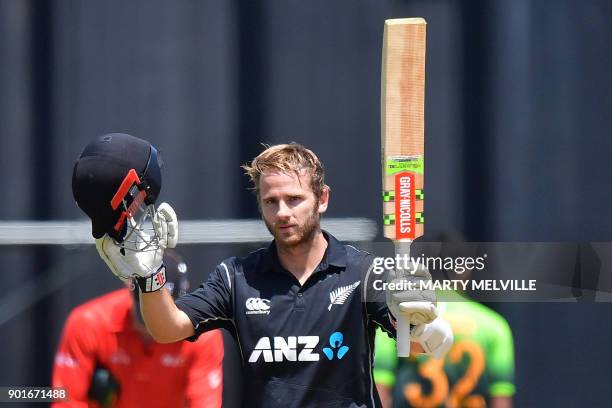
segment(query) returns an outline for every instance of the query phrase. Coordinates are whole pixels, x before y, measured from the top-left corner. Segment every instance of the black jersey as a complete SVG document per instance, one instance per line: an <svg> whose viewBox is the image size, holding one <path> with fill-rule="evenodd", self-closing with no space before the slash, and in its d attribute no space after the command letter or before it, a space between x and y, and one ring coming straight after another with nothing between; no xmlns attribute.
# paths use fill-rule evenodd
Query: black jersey
<svg viewBox="0 0 612 408"><path fill-rule="evenodd" d="M369 407L380 406L372 375L375 329L376 325L395 335L386 303L380 301L364 302L362 294L363 278L372 262L372 255L340 242L324 230L328 246L322 261L303 285L279 263L274 241L268 248L255 251L242 258L234 257L223 261L197 290L176 300L176 305L188 315L196 330L196 337L204 331L230 324L236 331L243 361L244 376L243 399L246 406L287 407L323 406L328 407Z"/></svg>

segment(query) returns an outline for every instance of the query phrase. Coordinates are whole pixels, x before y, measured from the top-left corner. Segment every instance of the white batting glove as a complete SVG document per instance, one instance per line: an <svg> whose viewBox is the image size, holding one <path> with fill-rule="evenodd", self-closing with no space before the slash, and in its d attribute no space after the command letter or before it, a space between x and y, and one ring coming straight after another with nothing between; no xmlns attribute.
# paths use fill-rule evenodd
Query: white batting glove
<svg viewBox="0 0 612 408"><path fill-rule="evenodd" d="M398 273L394 270L389 271L388 282L395 284L397 288L401 284L406 287L409 281L415 289L398 290L386 290L386 296L387 304L394 318L400 319L402 315L406 317L412 325L418 325L432 322L438 315L435 305L436 300L435 293L431 290L419 290L420 282L431 281L431 276L428 270L419 265L416 270L412 273L408 271L401 271L404 273Z"/></svg>
<svg viewBox="0 0 612 408"><path fill-rule="evenodd" d="M124 282L132 278L136 278L140 287L145 291L153 291L162 287L165 282L165 271L161 271L164 276L157 276L163 264L163 254L166 247L174 248L178 240L178 221L175 212L169 204L163 202L157 209L152 221L154 229L159 238L159 244L155 247L140 251L140 247L138 239L134 244L134 249L124 249L106 234L101 238L96 240L96 248L100 256L115 275ZM142 247L151 237L143 230L134 235L142 239Z"/></svg>
<svg viewBox="0 0 612 408"><path fill-rule="evenodd" d="M127 250L118 245L112 238L105 234L102 238L96 239L96 248L100 256L115 275L124 282L133 277L148 277L159 269L162 265L163 253L164 248L160 247L155 250L141 251Z"/></svg>
<svg viewBox="0 0 612 408"><path fill-rule="evenodd" d="M175 248L178 241L178 220L175 211L169 204L164 202L158 206L153 219L152 222L157 234L160 238L160 246L164 248Z"/></svg>
<svg viewBox="0 0 612 408"><path fill-rule="evenodd" d="M429 355L438 359L443 358L452 346L454 337L450 325L445 320L440 317L438 317L430 323L417 325L411 331L411 340L419 343Z"/></svg>

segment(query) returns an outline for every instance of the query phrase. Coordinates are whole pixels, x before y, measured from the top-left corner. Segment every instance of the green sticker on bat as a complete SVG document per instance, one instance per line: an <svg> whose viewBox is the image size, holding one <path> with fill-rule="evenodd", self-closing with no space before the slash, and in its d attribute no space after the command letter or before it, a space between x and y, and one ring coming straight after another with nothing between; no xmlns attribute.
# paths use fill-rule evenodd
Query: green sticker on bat
<svg viewBox="0 0 612 408"><path fill-rule="evenodd" d="M387 175L393 175L403 171L407 171L420 174L424 174L424 160L422 156L393 156L387 158L385 167Z"/></svg>

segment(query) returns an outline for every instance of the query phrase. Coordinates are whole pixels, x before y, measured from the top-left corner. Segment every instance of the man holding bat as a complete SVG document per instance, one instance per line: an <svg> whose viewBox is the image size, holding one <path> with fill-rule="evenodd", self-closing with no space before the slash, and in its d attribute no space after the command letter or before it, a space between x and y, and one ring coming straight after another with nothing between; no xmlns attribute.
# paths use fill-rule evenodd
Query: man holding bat
<svg viewBox="0 0 612 408"><path fill-rule="evenodd" d="M222 261L198 289L175 300L162 288L166 281L162 257L164 249L174 247L178 240L178 221L174 210L165 202L155 211L137 170L129 171L110 204L116 215L96 237L97 250L112 272L122 279L135 278L141 291L141 311L148 330L157 341L164 343L196 338L203 332L220 327L230 327L235 331L241 352L245 377L242 395L246 406L287 407L325 406L330 407L380 407L372 374L375 328L380 327L394 338L398 330L398 349L403 356L409 353L411 340L429 354L439 357L444 355L452 343L452 333L447 323L438 317L433 298L421 291L395 291L387 295L386 301L363 301L369 288L368 271L375 260L372 255L341 243L320 227L320 217L327 210L331 189L325 184L323 166L315 154L301 145L292 143L269 147L243 168L251 180L263 221L275 239L269 246L242 257L233 257ZM403 180L396 191L384 187L389 199L396 193L396 213L385 212L385 223L391 225L396 221L402 235L384 233L396 242L399 254L408 255L409 243L417 237L417 219L416 188L422 189L423 68L424 20L409 19L390 24L401 30L385 30L385 44L383 48L383 155L394 180ZM416 271L396 270L391 279L398 282L428 280L428 272L421 269ZM134 213L150 214L152 228L148 228Z"/></svg>
<svg viewBox="0 0 612 408"><path fill-rule="evenodd" d="M324 181L323 165L313 152L298 144L270 146L244 168L251 179L263 220L275 240L268 246L242 258L234 257L223 260L198 289L174 301L163 288L165 282L162 255L165 248L175 246L178 236L178 219L170 206L162 203L152 216L153 232L135 231L136 241L130 244L120 243L110 233L96 239L97 252L120 279L135 278L141 291L141 311L149 331L158 342L167 343L186 339L193 340L203 332L220 327L234 327L243 358L245 378L242 394L246 406L308 406L369 407L381 406L372 377L372 365L375 329L377 325L395 337L395 320L385 302L362 302L363 277L373 260L373 256L341 243L330 234L320 229L320 218L327 208L331 191ZM445 354L453 340L447 324L435 316L435 307L428 301L401 294L389 298L395 313L403 313L396 302L423 301L434 314L413 328L414 340L435 356Z"/></svg>

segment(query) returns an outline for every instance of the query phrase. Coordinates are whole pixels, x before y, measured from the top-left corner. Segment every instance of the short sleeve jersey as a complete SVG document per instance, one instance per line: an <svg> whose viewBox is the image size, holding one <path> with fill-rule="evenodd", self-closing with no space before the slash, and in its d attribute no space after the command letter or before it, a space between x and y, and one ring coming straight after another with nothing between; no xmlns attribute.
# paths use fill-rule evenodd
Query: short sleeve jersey
<svg viewBox="0 0 612 408"><path fill-rule="evenodd" d="M394 407L442 407L449 403L455 406L487 406L491 397L507 397L515 394L514 376L514 349L511 331L505 319L491 309L455 293L445 293L444 297L447 302L440 302L438 308L442 317L450 323L454 334L454 344L444 360L436 360L423 355L406 359L397 359L395 341L381 332L377 333L376 342L375 381L392 389Z"/></svg>
<svg viewBox="0 0 612 408"><path fill-rule="evenodd" d="M330 407L362 407L381 406L374 386L372 369L375 332L377 325L395 336L386 304L382 302L362 302L362 277L372 262L372 255L341 243L331 235L324 231L328 246L322 260L313 273L303 285L279 263L274 242L267 248L256 251L243 258L230 258L222 262L199 289L178 299L175 304L191 318L197 335L212 328L234 326L243 359L244 386L242 391L244 404L248 406L289 407L325 406Z"/></svg>

